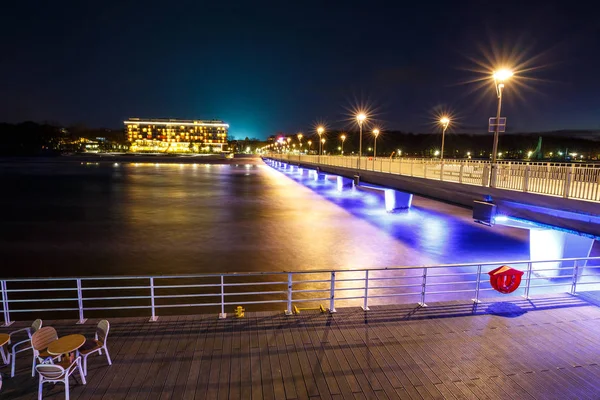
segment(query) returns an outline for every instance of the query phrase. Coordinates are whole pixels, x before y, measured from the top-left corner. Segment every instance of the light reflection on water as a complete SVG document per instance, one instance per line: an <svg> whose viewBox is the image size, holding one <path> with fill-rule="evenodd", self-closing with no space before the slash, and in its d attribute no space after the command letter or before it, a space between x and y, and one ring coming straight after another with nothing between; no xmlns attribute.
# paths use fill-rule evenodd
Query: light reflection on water
<svg viewBox="0 0 600 400"><path fill-rule="evenodd" d="M378 267L527 258L527 234L512 228L500 227L488 228L473 223L468 210L421 198L414 198L414 207L408 212L389 214L384 211L381 196L361 191L337 192L335 182L316 182L296 173L285 175L265 165L208 165L139 163L87 164L56 163L52 164L2 164L0 174L2 188L8 188L0 199L2 209L12 211L1 214L0 255L3 260L10 260L11 269L2 268L1 275L65 275L193 273L232 271L268 271Z"/></svg>

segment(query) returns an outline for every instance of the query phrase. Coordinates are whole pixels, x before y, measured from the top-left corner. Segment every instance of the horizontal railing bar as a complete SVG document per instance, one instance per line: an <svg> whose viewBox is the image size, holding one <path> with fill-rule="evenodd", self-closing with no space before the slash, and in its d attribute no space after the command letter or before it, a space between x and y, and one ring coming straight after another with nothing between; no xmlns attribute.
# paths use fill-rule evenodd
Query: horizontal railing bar
<svg viewBox="0 0 600 400"><path fill-rule="evenodd" d="M52 291L50 292L61 291L77 291L76 287L72 288L51 288L31 289L9 289L5 291L8 293L12 293L23 292L21 293L30 292L45 292Z"/></svg>
<svg viewBox="0 0 600 400"><path fill-rule="evenodd" d="M41 312L60 311L76 311L79 309L77 308L53 308L51 309L23 309L25 310L18 309L14 310L10 310L11 313L22 312Z"/></svg>
<svg viewBox="0 0 600 400"><path fill-rule="evenodd" d="M180 298L201 297L217 297L221 296L221 293L210 293L208 294L182 294L176 295L178 294L168 295L156 295L153 297L158 299L161 298L169 299L170 298Z"/></svg>
<svg viewBox="0 0 600 400"><path fill-rule="evenodd" d="M431 286L450 285L451 284L475 284L478 282L476 281L466 281L462 282L428 282L427 285L428 287ZM429 275L427 278L429 279Z"/></svg>
<svg viewBox="0 0 600 400"><path fill-rule="evenodd" d="M82 291L91 290L127 290L144 289L148 289L151 287L149 286L125 286L121 287L82 287L81 289Z"/></svg>
<svg viewBox="0 0 600 400"><path fill-rule="evenodd" d="M292 302L294 303L298 302L299 303L313 302L324 301L328 301L331 299L329 298L316 298L314 299L293 299Z"/></svg>
<svg viewBox="0 0 600 400"><path fill-rule="evenodd" d="M369 286L369 290L380 289L392 289L396 288L413 287L418 287L423 286L420 284L411 284L407 285L403 285L387 286Z"/></svg>
<svg viewBox="0 0 600 400"><path fill-rule="evenodd" d="M224 293L225 296L233 296L252 295L259 295L278 294L286 294L289 292L285 291L268 291L264 292L246 292L228 293Z"/></svg>
<svg viewBox="0 0 600 400"><path fill-rule="evenodd" d="M127 296L123 297L98 297L86 298L82 298L83 301L89 301L108 300L118 300L139 299L148 299L152 297L150 296ZM73 299L76 300L78 299Z"/></svg>
<svg viewBox="0 0 600 400"><path fill-rule="evenodd" d="M319 292L328 292L331 290L329 289L304 289L302 290L293 290L292 294L293 293L302 293Z"/></svg>
<svg viewBox="0 0 600 400"><path fill-rule="evenodd" d="M7 302L10 303L16 303L43 302L64 301L76 301L79 299L75 298L56 298L51 299L8 299Z"/></svg>
<svg viewBox="0 0 600 400"><path fill-rule="evenodd" d="M152 307L149 305L147 306L120 306L100 307L86 307L83 309L84 311L88 310L92 311L103 310L114 310L135 309L148 309Z"/></svg>

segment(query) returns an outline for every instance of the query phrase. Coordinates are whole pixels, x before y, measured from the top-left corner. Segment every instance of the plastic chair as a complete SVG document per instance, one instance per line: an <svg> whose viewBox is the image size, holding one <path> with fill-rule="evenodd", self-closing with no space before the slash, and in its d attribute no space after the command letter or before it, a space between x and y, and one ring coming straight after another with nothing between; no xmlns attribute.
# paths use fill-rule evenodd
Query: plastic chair
<svg viewBox="0 0 600 400"><path fill-rule="evenodd" d="M32 376L35 376L36 367L37 361L41 362L49 358L51 360L59 359L61 356L53 356L48 353L47 350L49 344L58 339L57 333L55 329L51 327L43 327L37 331L32 335L31 342L33 350L32 372Z"/></svg>
<svg viewBox="0 0 600 400"><path fill-rule="evenodd" d="M61 382L65 385L65 399L69 400L69 377L78 369L83 384L87 383L81 367L81 357L77 357L73 362L69 363L65 357L64 367L62 364L53 364L52 359L49 357L40 364L35 367L39 375L38 400L42 400L42 394L43 384L47 382L55 384Z"/></svg>
<svg viewBox="0 0 600 400"><path fill-rule="evenodd" d="M110 327L110 323L106 320L101 320L97 326L95 335L95 339L88 339L85 343L79 350L80 353L83 358L83 366L84 374L87 375L87 357L92 354L97 352L101 355L103 350L105 351L107 360L109 365L113 365L108 351L107 344L107 338L109 333Z"/></svg>
<svg viewBox="0 0 600 400"><path fill-rule="evenodd" d="M36 319L30 327L23 328L9 333L10 338L8 343L10 344L13 337L16 333L26 332L28 336L28 339L23 341L18 342L13 345L11 351L11 377L14 377L15 373L16 361L16 354L32 349L31 339L33 334L41 328L43 323L41 319Z"/></svg>

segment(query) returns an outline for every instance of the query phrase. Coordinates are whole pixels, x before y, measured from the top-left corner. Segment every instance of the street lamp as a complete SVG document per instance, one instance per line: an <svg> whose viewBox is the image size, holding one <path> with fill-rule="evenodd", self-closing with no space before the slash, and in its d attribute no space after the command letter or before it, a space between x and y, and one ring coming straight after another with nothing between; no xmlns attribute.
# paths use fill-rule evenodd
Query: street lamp
<svg viewBox="0 0 600 400"><path fill-rule="evenodd" d="M495 128L494 133L494 139L492 153L492 172L490 186L495 188L497 171L496 162L497 153L499 130L499 125L501 113L502 94L504 87L504 82L513 76L513 72L508 69L501 69L493 72L493 77L496 89L498 100L498 104L497 111Z"/></svg>
<svg viewBox="0 0 600 400"><path fill-rule="evenodd" d="M320 142L321 142L322 148L323 148L326 141L325 137L324 139L323 137Z"/></svg>
<svg viewBox="0 0 600 400"><path fill-rule="evenodd" d="M319 138L322 138L321 137L325 130L323 126L319 126L318 128L317 126L317 132L319 136ZM320 156L322 152L322 141L320 140L319 143L319 157L318 161L320 164Z"/></svg>
<svg viewBox="0 0 600 400"><path fill-rule="evenodd" d="M361 112L356 115L356 117L359 127L359 146L358 165L358 169L360 169L360 163L362 151L362 126L365 120L367 120L367 115L362 112Z"/></svg>
<svg viewBox="0 0 600 400"><path fill-rule="evenodd" d="M310 153L312 142L312 140L308 140L307 142L309 147L308 150L309 154Z"/></svg>
<svg viewBox="0 0 600 400"><path fill-rule="evenodd" d="M343 156L343 147L345 139L346 139L346 135L344 134L343 133L340 137L342 143L341 146L341 153Z"/></svg>
<svg viewBox="0 0 600 400"><path fill-rule="evenodd" d="M450 120L448 117L444 116L439 121L443 128L442 135L441 154L440 159L443 163L444 154L445 134L450 122Z"/></svg>
<svg viewBox="0 0 600 400"><path fill-rule="evenodd" d="M302 141L303 135L302 133L298 133L297 136L299 143L299 150L301 153L302 147Z"/></svg>
<svg viewBox="0 0 600 400"><path fill-rule="evenodd" d="M373 158L375 161L376 157L376 144L377 138L380 132L380 130L376 128L375 128L372 132L374 136L374 153Z"/></svg>

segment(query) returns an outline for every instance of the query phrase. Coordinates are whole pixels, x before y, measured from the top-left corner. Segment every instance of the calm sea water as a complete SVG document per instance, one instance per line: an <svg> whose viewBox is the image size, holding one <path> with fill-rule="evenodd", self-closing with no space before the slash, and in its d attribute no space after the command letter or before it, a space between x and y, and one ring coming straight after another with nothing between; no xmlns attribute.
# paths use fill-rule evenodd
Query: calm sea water
<svg viewBox="0 0 600 400"><path fill-rule="evenodd" d="M286 175L258 161L253 164L222 165L212 164L94 163L65 162L47 163L0 163L0 208L0 277L99 275L132 275L248 271L270 271L414 265L491 260L496 261L528 258L528 236L526 231L498 226L491 228L473 223L470 210L415 196L411 211L392 214L385 213L381 196L363 191L336 192L335 185Z"/></svg>

